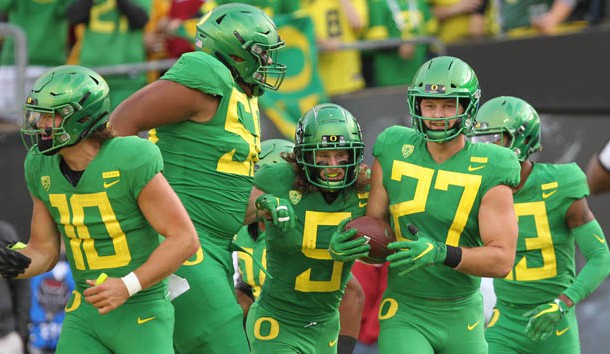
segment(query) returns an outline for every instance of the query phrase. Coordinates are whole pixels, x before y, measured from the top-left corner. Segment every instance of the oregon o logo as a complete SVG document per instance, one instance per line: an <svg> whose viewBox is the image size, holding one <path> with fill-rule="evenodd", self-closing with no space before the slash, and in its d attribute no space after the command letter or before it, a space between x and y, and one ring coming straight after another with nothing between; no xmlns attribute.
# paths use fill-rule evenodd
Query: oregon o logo
<svg viewBox="0 0 610 354"><path fill-rule="evenodd" d="M257 339L262 340L270 340L274 339L278 336L279 332L279 323L274 319L270 317L261 317L256 320L254 327L254 334ZM261 327L267 322L267 334L263 335L261 332Z"/></svg>
<svg viewBox="0 0 610 354"><path fill-rule="evenodd" d="M381 302L378 316L379 320L384 320L393 317L396 313L398 309L398 304L396 300L392 298L386 298Z"/></svg>

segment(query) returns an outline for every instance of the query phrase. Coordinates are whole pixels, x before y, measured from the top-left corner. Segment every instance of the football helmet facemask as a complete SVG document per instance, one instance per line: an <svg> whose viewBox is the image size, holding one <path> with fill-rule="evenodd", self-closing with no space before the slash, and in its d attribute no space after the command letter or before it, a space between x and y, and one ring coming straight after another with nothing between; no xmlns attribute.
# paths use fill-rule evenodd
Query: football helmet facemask
<svg viewBox="0 0 610 354"><path fill-rule="evenodd" d="M448 56L440 56L432 59L423 64L414 76L413 81L408 90L408 104L413 120L413 127L426 141L439 142L449 141L462 133L467 134L474 124L481 94L478 79L473 69L463 61L457 58ZM423 98L442 99L452 98L456 100L456 106L459 110L460 104L464 109L464 113L458 114L457 110L454 116L438 118L422 117L420 103ZM446 125L444 130L433 130L426 128L425 120L437 122L441 121ZM448 125L452 119L458 119L452 126Z"/></svg>
<svg viewBox="0 0 610 354"><path fill-rule="evenodd" d="M57 67L46 72L36 80L24 106L24 121L21 133L25 145L30 152L51 155L56 153L62 148L74 145L86 138L94 131L108 122L110 106L109 88L105 80L97 73L87 68L79 66L66 65ZM38 125L41 118L51 116L53 121L62 121L57 126L41 129ZM56 120L57 115L62 119Z"/></svg>
<svg viewBox="0 0 610 354"><path fill-rule="evenodd" d="M195 47L215 57L230 69L234 77L251 87L255 96L263 95L265 89L277 90L283 81L287 66L277 63L278 50L284 46L285 42L281 40L274 22L261 10L253 6L244 4L225 4L217 7L203 16L197 25L197 32L195 42Z"/></svg>
<svg viewBox="0 0 610 354"><path fill-rule="evenodd" d="M492 143L507 147L514 151L519 161L523 162L533 153L541 150L541 126L539 117L537 112L529 103L522 99L516 97L506 96L500 96L492 99L482 105L477 115L477 122L469 140L475 143L479 142Z"/></svg>
<svg viewBox="0 0 610 354"><path fill-rule="evenodd" d="M295 138L295 146L294 150L297 163L302 167L310 184L325 190L337 190L350 186L356 182L359 171L359 167L363 160L364 145L361 130L357 121L349 111L336 104L318 104L304 114L298 121ZM326 150L347 150L350 158L341 165L331 166L316 163L316 154ZM344 179L337 181L326 180L320 177L323 169L325 177L329 168L345 168Z"/></svg>

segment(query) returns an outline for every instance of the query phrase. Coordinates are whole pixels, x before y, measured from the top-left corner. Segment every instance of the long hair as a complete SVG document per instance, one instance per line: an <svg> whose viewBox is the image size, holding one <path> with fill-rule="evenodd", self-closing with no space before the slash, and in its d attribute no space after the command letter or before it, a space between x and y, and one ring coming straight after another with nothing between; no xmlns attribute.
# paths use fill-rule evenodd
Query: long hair
<svg viewBox="0 0 610 354"><path fill-rule="evenodd" d="M282 153L281 157L289 163L290 163L297 176L293 187L302 194L310 193L321 189L309 183L304 168L296 162L296 158L294 153ZM359 166L358 176L356 182L351 186L346 187L342 189L348 189L352 188L356 190L356 192L362 192L366 190L368 185L370 185L370 175L368 172L368 168L364 163Z"/></svg>

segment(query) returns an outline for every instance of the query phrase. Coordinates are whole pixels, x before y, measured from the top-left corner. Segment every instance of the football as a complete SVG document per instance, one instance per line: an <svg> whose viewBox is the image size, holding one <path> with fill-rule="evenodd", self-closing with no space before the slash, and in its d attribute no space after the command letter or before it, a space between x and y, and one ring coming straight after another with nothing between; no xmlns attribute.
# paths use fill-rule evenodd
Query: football
<svg viewBox="0 0 610 354"><path fill-rule="evenodd" d="M368 243L371 248L368 256L364 258L359 259L360 261L371 264L380 264L386 262L386 257L393 252L387 249L387 245L395 240L394 234L390 226L384 222L376 218L368 216L363 216L354 219L347 223L345 228L346 230L353 229L358 230L358 233L351 238L354 239L361 237L368 238Z"/></svg>

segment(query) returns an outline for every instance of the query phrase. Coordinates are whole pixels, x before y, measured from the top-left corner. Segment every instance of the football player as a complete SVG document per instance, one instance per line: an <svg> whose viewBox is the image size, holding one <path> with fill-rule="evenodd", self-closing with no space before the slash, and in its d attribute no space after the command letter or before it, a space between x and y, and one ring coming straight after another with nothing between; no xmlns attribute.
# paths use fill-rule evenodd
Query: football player
<svg viewBox="0 0 610 354"><path fill-rule="evenodd" d="M242 322L242 311L235 298L232 277L234 273L231 244L233 237L243 225L252 185L255 164L260 150L260 131L258 97L267 89L275 90L281 85L286 67L276 62L278 50L284 45L272 20L256 7L243 4L230 4L217 7L202 18L197 26L196 51L184 54L160 79L143 88L121 104L110 117L110 127L121 135L137 134L141 130L156 128L149 132L149 137L160 148L166 167L165 174L184 204L197 230L204 252L198 254L183 265L175 274L188 282L190 290L174 299L173 303L176 310L175 341L177 351L182 354L196 353L240 354L247 353L249 349ZM290 225L290 203L264 205L272 211L278 224Z"/></svg>
<svg viewBox="0 0 610 354"><path fill-rule="evenodd" d="M337 345L340 338L340 321L338 308L347 283L351 276L350 271L353 261L334 261L329 253L332 233L341 233L348 220L364 214L368 192L367 168L362 164L364 145L359 124L349 111L336 104L320 104L305 113L297 123L294 152L286 155L287 163L263 165L256 173L255 184L258 191L257 205L275 198L289 199L294 209L296 226L289 230L283 230L268 219L265 220L267 247L266 261L268 270L273 278L266 278L259 299L251 306L247 319L247 331L253 353L337 353ZM341 353L352 353L356 334L352 334L352 343L347 337ZM360 238L361 254L367 254L370 247L362 244L365 240ZM346 237L354 236L352 231Z"/></svg>
<svg viewBox="0 0 610 354"><path fill-rule="evenodd" d="M199 246L195 229L179 199L162 175L163 163L159 149L148 141L135 137L115 138L106 127L110 106L108 85L101 76L89 69L78 66L60 66L45 73L36 81L25 105L25 118L21 133L29 149L25 162L25 179L33 200L32 227L29 242L25 247L0 247L0 274L4 277L28 278L52 269L60 257L60 237L63 237L76 288L68 303L57 350L60 354L93 353L152 353L165 354L173 352L172 330L174 321L173 308L166 296L167 288L164 279L196 252ZM160 243L159 234L166 238Z"/></svg>
<svg viewBox="0 0 610 354"><path fill-rule="evenodd" d="M380 323L379 349L381 354L410 352L425 353L480 354L488 352L484 336L484 320L482 300L479 290L480 276L503 277L507 275L514 261L517 227L511 190L519 183L519 164L513 153L499 146L468 143L465 135L473 126L480 99L478 78L470 65L457 58L442 55L425 62L415 75L408 91L408 103L414 127L390 126L379 135L373 149L374 158L371 181L371 191L366 214L390 222L398 239L387 247L396 252L389 256L388 286L381 303L379 315Z"/></svg>
<svg viewBox="0 0 610 354"><path fill-rule="evenodd" d="M266 274L262 268L266 263L266 236L264 220L260 220L245 226L237 233L235 244L250 254L238 251L239 277L236 287L236 295L246 317L251 305L260 295L263 284L266 278ZM356 341L358 337L364 302L364 291L355 277L351 277L347 284L339 307L340 321L341 326L337 346L338 353L352 353ZM294 143L281 139L270 139L262 142L261 147L260 159L254 169L258 169L269 164L288 163L282 156L293 152Z"/></svg>
<svg viewBox="0 0 610 354"><path fill-rule="evenodd" d="M580 346L575 306L595 290L610 272L610 255L603 231L588 206L586 199L589 193L585 174L576 163L562 164L536 163L529 160L530 155L541 150L541 124L536 110L524 100L514 97L496 97L483 104L477 116L477 124L471 141L491 143L510 148L521 163L521 180L514 193L515 212L518 218L519 234L515 263L507 277L493 280L497 300L493 316L486 331L486 338L489 344L489 353L504 353L569 354L580 353ZM586 258L586 264L575 277L575 243Z"/></svg>

